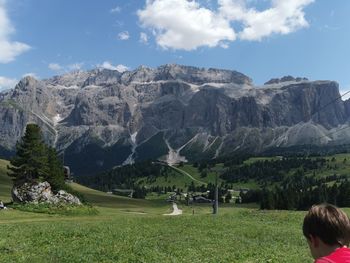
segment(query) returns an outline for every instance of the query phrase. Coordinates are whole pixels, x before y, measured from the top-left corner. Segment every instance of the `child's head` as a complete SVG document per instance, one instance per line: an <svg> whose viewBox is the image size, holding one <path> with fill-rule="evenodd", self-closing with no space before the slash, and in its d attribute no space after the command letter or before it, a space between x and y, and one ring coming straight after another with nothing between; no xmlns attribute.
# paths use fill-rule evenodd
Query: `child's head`
<svg viewBox="0 0 350 263"><path fill-rule="evenodd" d="M327 255L327 252L333 248L339 247L346 246L350 243L350 222L349 218L343 211L333 205L325 204L315 205L311 207L304 219L303 228L303 233L307 240L309 244L312 256L316 258Z"/></svg>

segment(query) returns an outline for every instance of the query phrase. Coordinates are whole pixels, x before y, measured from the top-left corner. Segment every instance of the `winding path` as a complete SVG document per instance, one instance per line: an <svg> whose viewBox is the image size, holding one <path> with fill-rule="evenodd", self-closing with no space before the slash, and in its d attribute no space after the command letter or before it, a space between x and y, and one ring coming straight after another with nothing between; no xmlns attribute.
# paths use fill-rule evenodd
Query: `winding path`
<svg viewBox="0 0 350 263"><path fill-rule="evenodd" d="M183 211L180 209L178 209L177 205L174 201L172 205L173 207L173 212L169 214L162 214L168 216L172 216L181 215Z"/></svg>
<svg viewBox="0 0 350 263"><path fill-rule="evenodd" d="M192 180L202 184L207 185L207 183L199 180L195 178L190 174L187 172L172 165L167 164L162 162L156 161L158 162L152 162L155 163L160 164L166 166L167 166L179 172L188 177Z"/></svg>

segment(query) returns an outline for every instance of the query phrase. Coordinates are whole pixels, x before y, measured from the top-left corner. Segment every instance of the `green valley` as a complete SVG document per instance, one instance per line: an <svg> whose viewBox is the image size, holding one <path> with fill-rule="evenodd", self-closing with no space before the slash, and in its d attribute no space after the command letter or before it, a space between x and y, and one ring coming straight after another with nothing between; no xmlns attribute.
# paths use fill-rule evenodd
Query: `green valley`
<svg viewBox="0 0 350 263"><path fill-rule="evenodd" d="M257 209L257 205L229 204L221 204L217 216L211 214L212 209L210 204L194 204L187 206L179 201L179 208L183 210L183 214L179 216L164 216L171 212L171 204L164 201L166 194L154 199L150 193L145 199L133 199L91 189L73 182L70 187L84 195L86 200L98 210L98 214L90 215L52 215L24 212L13 209L0 211L0 227L2 234L0 245L0 261L9 262L25 262L29 260L37 262L207 262L312 262L311 257L301 230L302 221L305 211L269 211ZM176 167L185 173L172 169L167 178L157 177L154 183L169 186L176 184L186 187L192 182L197 186L201 185L200 180L204 183L214 183L217 172L221 174L226 164L218 163L211 166L206 176L202 177L197 167L187 164ZM327 165L319 168L316 177L322 178L334 173L345 176L350 168L350 154L325 157ZM0 178L1 198L6 201L10 200L11 181L6 174L7 161L1 161ZM239 187L259 187L259 180L243 182L238 181L232 185ZM259 158L248 158L240 166L268 160ZM146 184L145 178L138 178L139 182ZM309 171L306 176L312 176L314 171ZM189 173L193 179L184 174ZM225 183L221 177L220 184Z"/></svg>

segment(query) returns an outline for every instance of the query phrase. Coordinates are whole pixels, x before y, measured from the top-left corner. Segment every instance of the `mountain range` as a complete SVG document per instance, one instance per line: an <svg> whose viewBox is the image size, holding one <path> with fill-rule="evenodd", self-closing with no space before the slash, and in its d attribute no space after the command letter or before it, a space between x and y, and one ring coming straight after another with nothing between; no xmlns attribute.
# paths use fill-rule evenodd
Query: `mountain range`
<svg viewBox="0 0 350 263"><path fill-rule="evenodd" d="M23 135L27 123L33 122L39 124L42 128L45 140L63 154L64 161L78 174L90 174L117 166L147 159L161 159L171 164L183 161L191 161L203 158L212 158L237 152L245 152L258 153L270 148L309 144L322 145L350 143L350 102L339 99L339 84L334 81L311 81L305 78L287 77L272 79L261 86L256 86L250 77L236 71L216 69L209 69L170 64L156 68L140 67L132 71L120 72L116 70L98 69L71 72L63 75L41 80L28 76L22 79L13 89L0 93L0 155L7 157L14 153L16 141Z"/></svg>

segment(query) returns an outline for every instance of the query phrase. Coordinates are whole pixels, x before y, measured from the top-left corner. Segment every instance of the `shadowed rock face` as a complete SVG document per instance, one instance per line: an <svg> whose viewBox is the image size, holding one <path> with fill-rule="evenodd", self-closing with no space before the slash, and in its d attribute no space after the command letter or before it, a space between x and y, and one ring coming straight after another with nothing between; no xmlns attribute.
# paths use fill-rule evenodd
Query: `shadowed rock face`
<svg viewBox="0 0 350 263"><path fill-rule="evenodd" d="M340 97L338 83L330 81L309 81L304 78L286 77L272 80L260 87L255 87L250 78L238 72L218 69L206 69L176 65L166 65L154 69L145 67L123 73L105 69L97 69L86 72L74 72L42 81L29 77L23 78L14 89L0 94L0 119L3 124L0 129L0 145L2 149L13 150L16 142L22 135L28 122L38 123L42 128L46 140L59 150L65 150L65 161L78 171L82 171L79 167L86 166L84 173L94 172L150 156L173 160L177 155L179 160L190 159L194 156L209 158L239 150L258 152L272 146L287 146L309 143L316 144L350 142L350 133L346 130L340 130L347 124L350 113L350 103L335 99ZM81 156L88 160L82 163ZM170 159L167 153L173 154ZM342 131L335 135L336 130Z"/></svg>

